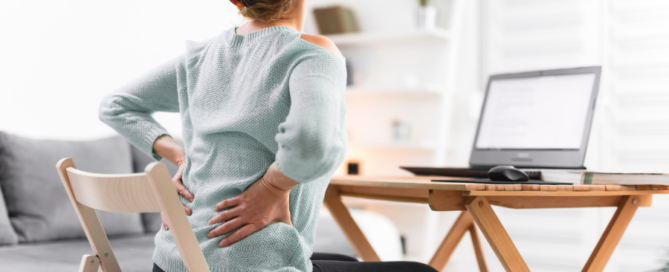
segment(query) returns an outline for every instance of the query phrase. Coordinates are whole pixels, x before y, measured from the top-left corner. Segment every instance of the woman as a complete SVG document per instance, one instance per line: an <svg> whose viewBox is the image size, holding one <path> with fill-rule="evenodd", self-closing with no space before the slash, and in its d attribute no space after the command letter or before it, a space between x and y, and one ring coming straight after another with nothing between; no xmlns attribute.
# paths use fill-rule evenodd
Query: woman
<svg viewBox="0 0 669 272"><path fill-rule="evenodd" d="M182 198L186 212L211 271L434 271L427 265L406 262L384 263L361 263L349 257L334 255L312 254L317 217L328 182L336 168L343 161L347 147L345 128L345 98L346 72L343 58L333 43L324 37L301 33L308 0L232 0L249 22L240 27L228 30L206 43L189 44L185 54L157 69L138 81L106 97L101 104L100 119L122 134L133 144L159 161L162 157L180 166L172 181ZM165 223L155 238L154 271L186 271L168 227ZM181 112L184 148L180 146L150 115L156 111Z"/></svg>

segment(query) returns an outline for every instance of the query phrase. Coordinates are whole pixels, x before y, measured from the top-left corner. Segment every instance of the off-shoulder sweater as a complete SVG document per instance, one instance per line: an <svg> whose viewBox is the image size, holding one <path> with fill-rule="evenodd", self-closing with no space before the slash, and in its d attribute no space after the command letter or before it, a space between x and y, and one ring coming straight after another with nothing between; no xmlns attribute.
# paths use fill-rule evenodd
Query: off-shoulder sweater
<svg viewBox="0 0 669 272"><path fill-rule="evenodd" d="M155 140L168 133L151 115L155 112L180 112L183 133L182 137L186 155L183 184L195 196L192 203L181 197L185 205L193 210L189 220L212 272L225 271L312 271L312 265L309 258L312 254L317 218L328 182L335 170L343 161L347 147L345 127L345 96L346 74L343 58L321 47L301 39L301 33L289 27L278 26L263 29L243 36L230 29L209 41L201 43L188 43L186 53L105 97L100 106L100 119L121 134L141 150L159 160L152 147ZM217 245L224 236L208 239L206 234L221 223L210 226L206 223L216 215L215 206L218 202L239 195L262 176L274 161L283 174L300 183L291 189L289 205L293 227L283 223L274 223L230 246L221 248ZM170 232L161 228L155 238L154 262L167 272L181 272L186 270Z"/></svg>

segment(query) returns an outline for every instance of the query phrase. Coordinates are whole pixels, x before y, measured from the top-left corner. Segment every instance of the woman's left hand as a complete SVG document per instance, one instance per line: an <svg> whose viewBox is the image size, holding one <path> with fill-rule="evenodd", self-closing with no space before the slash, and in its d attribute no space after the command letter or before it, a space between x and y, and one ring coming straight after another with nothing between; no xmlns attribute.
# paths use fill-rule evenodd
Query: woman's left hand
<svg viewBox="0 0 669 272"><path fill-rule="evenodd" d="M289 208L289 199L290 189L298 183L283 175L278 169L274 163L264 176L253 184L243 193L233 198L228 199L218 203L215 207L216 212L223 210L221 213L207 223L211 225L221 222L226 222L211 231L206 235L210 238L214 238L230 232L237 229L234 233L230 234L219 242L219 247L226 247L273 223L281 222L292 226Z"/></svg>

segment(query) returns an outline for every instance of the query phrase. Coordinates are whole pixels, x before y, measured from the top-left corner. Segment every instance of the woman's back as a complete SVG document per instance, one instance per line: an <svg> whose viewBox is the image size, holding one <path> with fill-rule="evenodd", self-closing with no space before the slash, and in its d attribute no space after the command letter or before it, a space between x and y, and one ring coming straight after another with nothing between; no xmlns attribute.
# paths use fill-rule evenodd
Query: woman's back
<svg viewBox="0 0 669 272"><path fill-rule="evenodd" d="M195 197L193 202L183 201L193 212L189 219L212 271L277 271L310 270L309 258L312 250L316 219L329 178L343 159L347 145L344 125L346 112L344 95L346 78L343 59L329 51L301 39L300 32L288 27L275 26L241 36L232 29L205 43L189 45L186 54L140 81L106 98L101 108L101 119L110 125L147 153L152 153L153 140L167 132L150 118L143 118L156 111L177 111L181 113L186 162L183 174L183 184ZM217 244L223 237L207 238L207 233L221 224L207 225L208 221L219 214L214 208L218 202L237 196L264 175L270 165L275 162L283 174L300 183L290 190L290 209L293 226L280 223L272 224L234 244L221 248ZM162 229L156 237L154 260L159 267L169 267L169 271L185 271L169 231Z"/></svg>
<svg viewBox="0 0 669 272"><path fill-rule="evenodd" d="M191 161L193 166L212 166L208 171L191 171L193 182L214 178L257 180L274 160L282 139L290 140L313 141L312 151L330 148L332 143L345 144L342 132L345 114L344 96L345 84L345 70L341 59L324 49L300 39L300 33L290 28L278 26L264 29L244 36L237 35L231 30L205 44L189 46L183 61L177 68L180 108L184 126L191 127L190 132L184 139L188 155L200 161ZM302 108L292 109L296 122L283 124L291 109L291 102ZM332 112L334 116L319 118L305 114L321 113ZM296 177L299 183L314 176L306 172L304 177ZM233 154L237 156L234 162L220 160ZM242 191L249 185L246 180L239 187ZM341 158L328 156L319 159L336 160ZM314 139L319 134L328 138ZM304 148L301 144L292 148ZM193 141L195 134L199 140ZM220 148L214 150L212 144ZM328 111L322 107L334 109ZM258 158L266 158L265 162Z"/></svg>

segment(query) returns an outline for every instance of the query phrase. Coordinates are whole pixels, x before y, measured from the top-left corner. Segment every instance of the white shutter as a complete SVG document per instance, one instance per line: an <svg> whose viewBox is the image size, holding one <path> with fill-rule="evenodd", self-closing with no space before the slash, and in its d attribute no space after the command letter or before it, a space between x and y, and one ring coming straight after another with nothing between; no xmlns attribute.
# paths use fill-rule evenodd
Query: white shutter
<svg viewBox="0 0 669 272"><path fill-rule="evenodd" d="M604 32L603 56L608 64L606 78L609 89L607 93L609 102L606 106L605 123L603 130L602 166L608 171L669 172L669 26L669 1L648 1L618 0L606 2L606 13L602 28ZM653 207L639 209L612 258L616 271L645 271L658 268L668 263L669 255L669 196L658 195L654 197Z"/></svg>
<svg viewBox="0 0 669 272"><path fill-rule="evenodd" d="M564 68L597 65L603 65L602 82L586 162L587 167L594 170L621 171L669 172L669 26L669 1L596 0L486 0L482 11L484 29L482 37L484 79L491 74L543 69ZM523 210L496 208L502 221L532 271L578 271L582 268L614 211L614 208ZM639 209L605 271L646 271L661 268L669 256L669 196L654 196L653 207ZM491 261L491 271L502 271L496 261Z"/></svg>

